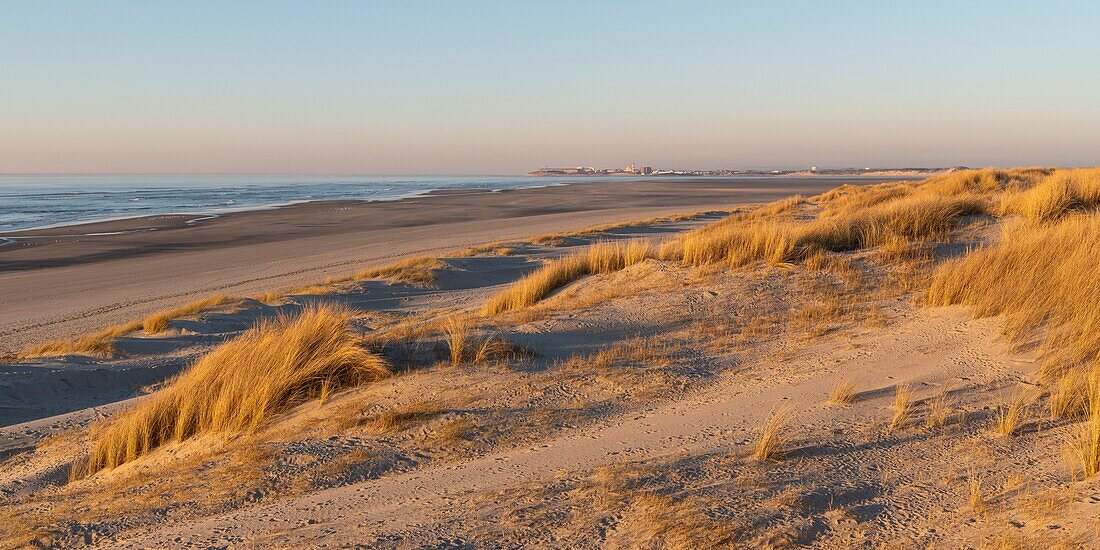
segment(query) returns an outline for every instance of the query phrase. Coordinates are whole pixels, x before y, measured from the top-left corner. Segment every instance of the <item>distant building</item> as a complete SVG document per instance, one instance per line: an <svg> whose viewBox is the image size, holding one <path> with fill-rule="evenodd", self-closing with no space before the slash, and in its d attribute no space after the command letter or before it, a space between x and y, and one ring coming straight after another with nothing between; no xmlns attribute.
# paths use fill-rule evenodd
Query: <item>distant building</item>
<svg viewBox="0 0 1100 550"><path fill-rule="evenodd" d="M816 172L818 171L818 167L816 166L811 166L810 171L812 172Z"/></svg>
<svg viewBox="0 0 1100 550"><path fill-rule="evenodd" d="M652 175L653 173L653 167L651 166L643 166L641 169L641 174L646 175Z"/></svg>

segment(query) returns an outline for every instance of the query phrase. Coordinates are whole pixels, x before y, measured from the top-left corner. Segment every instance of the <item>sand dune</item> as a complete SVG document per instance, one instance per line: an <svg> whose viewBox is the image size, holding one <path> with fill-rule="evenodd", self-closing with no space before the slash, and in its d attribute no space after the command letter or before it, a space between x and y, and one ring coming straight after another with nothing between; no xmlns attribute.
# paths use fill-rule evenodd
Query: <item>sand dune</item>
<svg viewBox="0 0 1100 550"><path fill-rule="evenodd" d="M1098 215L1095 170L1056 174L1024 170L963 173L924 182L852 187L745 208L730 215L684 217L494 244L256 300L226 303L170 320L152 335L136 328L114 340L111 357L33 357L12 364L4 415L25 422L0 428L0 523L5 543L114 548L268 546L657 548L752 547L1095 547L1098 480L1076 454L1100 414L1090 410L1093 334L1072 321L1081 310L1071 287L1088 296L1087 261L1059 281L1053 268L1043 277L1051 299L981 300L986 285L1028 289L1037 282L1013 270L1030 262L1090 253L1070 241L1038 251L1021 234L1061 234ZM293 318L321 303L353 311L347 328L395 371L387 379L302 381L297 396L265 412L249 400L253 429L210 421L176 441L161 432L100 471L77 480L89 448L123 432L101 430L122 420L139 429L151 403L195 384L195 373L165 390L152 379L196 361L228 386L245 377L211 357L269 357L243 335L260 319ZM509 308L485 307L527 284L541 290ZM761 460L755 452L769 419L782 417L773 430L775 452ZM1049 186L1066 184L1072 199L1032 208ZM569 276L524 278L556 268ZM959 271L983 275L951 279Z"/></svg>
<svg viewBox="0 0 1100 550"><path fill-rule="evenodd" d="M17 244L0 247L0 351L14 352L33 342L91 332L104 326L125 322L219 292L242 295L316 282L325 278L391 262L404 256L442 252L481 243L682 211L707 210L776 199L794 193L812 194L836 186L838 181L830 178L714 179L579 184L493 193L442 194L391 202L314 202L275 209L237 213L186 225L186 220L204 216L143 218L0 235L20 238ZM85 234L125 232L94 237Z"/></svg>

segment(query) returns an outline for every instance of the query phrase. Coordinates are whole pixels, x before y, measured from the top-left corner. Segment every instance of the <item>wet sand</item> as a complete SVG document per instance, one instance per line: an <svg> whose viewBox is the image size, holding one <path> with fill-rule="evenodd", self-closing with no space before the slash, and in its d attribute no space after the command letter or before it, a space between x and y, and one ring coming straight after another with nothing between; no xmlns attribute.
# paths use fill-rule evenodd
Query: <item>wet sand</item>
<svg viewBox="0 0 1100 550"><path fill-rule="evenodd" d="M448 192L389 202L323 201L209 217L202 215L157 216L1 234L0 238L15 240L0 247L0 352L13 352L33 342L79 334L130 320L216 292L243 295L318 281L326 277L391 262L403 256L440 252L481 243L676 212L726 208L741 204L771 201L797 193L812 195L845 183L873 183L892 178L766 178L686 179L600 182L497 192Z"/></svg>

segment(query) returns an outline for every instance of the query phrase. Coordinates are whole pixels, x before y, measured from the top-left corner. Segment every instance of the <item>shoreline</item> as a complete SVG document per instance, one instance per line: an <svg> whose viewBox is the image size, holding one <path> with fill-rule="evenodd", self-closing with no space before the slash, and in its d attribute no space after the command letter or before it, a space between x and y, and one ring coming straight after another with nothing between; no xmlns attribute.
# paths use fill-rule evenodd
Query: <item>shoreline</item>
<svg viewBox="0 0 1100 550"><path fill-rule="evenodd" d="M890 174L864 174L856 175L792 173L784 175L760 174L750 174L735 176L698 176L676 175L644 176L633 175L607 176L553 176L559 179L574 179L578 181L558 181L519 187L486 189L476 188L448 189L444 188L414 191L391 197L352 199L306 199L274 203L183 212L176 211L54 223L0 231L0 247L12 242L43 236L52 236L48 232L76 227L93 226L104 224L134 222L147 219L174 218L190 218L190 223L209 218L215 218L234 214L283 208L306 204L332 202L363 203L381 203L394 202L430 196L498 193L560 186L645 183L670 183L682 181L761 180L790 178L831 179L849 179L868 182L873 181L921 179L925 177L906 173ZM101 236L101 232L82 233L80 236ZM534 180L547 178L552 176L525 176ZM33 231L40 235L24 235Z"/></svg>
<svg viewBox="0 0 1100 550"><path fill-rule="evenodd" d="M794 194L814 195L842 184L845 178L798 178L769 178L764 186L759 178L742 178L623 181L610 185L592 182L502 191L434 194L395 201L316 201L284 207L231 213L188 225L185 218L163 216L68 226L0 248L0 325L0 351L14 352L29 344L87 333L213 294L250 295L281 288L303 285L416 255L435 254L494 241L524 239L540 233L575 230L599 224L626 221L679 212L713 210L776 200ZM884 182L884 178L850 179L854 183ZM138 228L149 229L95 236L85 235Z"/></svg>

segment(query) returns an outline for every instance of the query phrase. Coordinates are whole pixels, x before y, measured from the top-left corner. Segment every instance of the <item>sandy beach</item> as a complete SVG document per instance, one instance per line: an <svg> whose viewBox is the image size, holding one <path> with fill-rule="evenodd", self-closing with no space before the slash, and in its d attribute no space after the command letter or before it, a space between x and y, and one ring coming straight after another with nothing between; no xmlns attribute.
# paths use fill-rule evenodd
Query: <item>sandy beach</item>
<svg viewBox="0 0 1100 550"><path fill-rule="evenodd" d="M0 246L0 349L13 352L31 343L93 331L218 292L244 295L309 283L411 255L432 253L482 243L683 211L709 210L769 201L793 194L813 195L846 182L880 181L876 179L795 177L785 178L680 179L586 183L500 192L443 193L391 202L315 202L218 216L161 216L1 234L0 238L18 238L18 242Z"/></svg>
<svg viewBox="0 0 1100 550"><path fill-rule="evenodd" d="M186 218L139 219L50 230L1 253L28 263L1 276L24 286L6 295L8 327L27 343L62 337L62 342L0 361L0 548L89 546L95 548L205 547L540 548L879 548L885 546L966 548L1096 547L1099 462L1092 458L1100 408L1093 409L1100 371L1069 363L1064 338L1089 351L1097 344L1074 320L1093 311L1094 253L1080 233L1100 234L1096 214L1034 207L1069 180L1080 204L1100 196L1100 171L1016 170L953 173L924 182L851 183L846 179L684 180L572 185L501 193L449 193L389 203L315 203L188 222ZM1008 315L981 315L975 306L1013 308L1043 322L1054 338L1036 346L1037 326L1012 334ZM384 263L386 268L261 298L246 294L304 284ZM175 307L216 290L232 298L141 320L149 310ZM131 322L104 336L88 335L111 322ZM590 230L530 240L535 233ZM656 217L685 210L709 214Z"/></svg>

